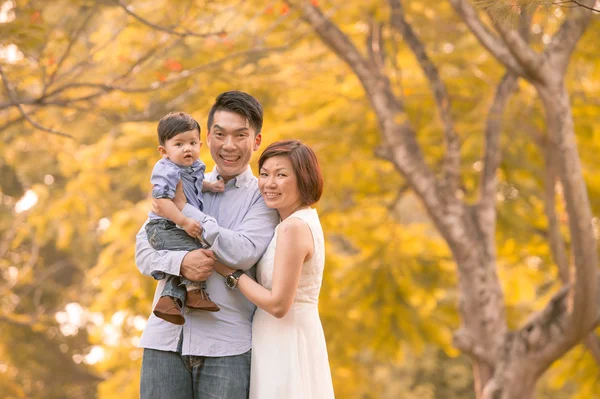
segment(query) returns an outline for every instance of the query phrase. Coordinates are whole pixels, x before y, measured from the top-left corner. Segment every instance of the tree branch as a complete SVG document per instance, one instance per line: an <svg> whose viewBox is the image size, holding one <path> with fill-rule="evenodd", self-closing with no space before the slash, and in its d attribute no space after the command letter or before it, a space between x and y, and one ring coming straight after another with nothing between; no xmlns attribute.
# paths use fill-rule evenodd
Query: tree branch
<svg viewBox="0 0 600 399"><path fill-rule="evenodd" d="M406 19L402 2L399 0L389 0L391 11L391 24L399 31L417 59L428 81L433 92L440 118L444 127L444 134L446 151L445 154L443 170L444 174L444 181L450 193L454 193L458 187L460 178L460 140L455 130L454 121L451 111L451 101L445 85L440 76L437 68L428 55L424 46Z"/></svg>
<svg viewBox="0 0 600 399"><path fill-rule="evenodd" d="M546 171L544 185L545 189L544 198L544 210L548 223L548 238L553 258L558 267L560 279L564 285L571 285L571 277L567 252L564 240L560 230L560 223L556 213L556 186L558 175L558 169L555 160L558 155L556 151L549 141L547 140L544 150ZM596 362L600 367L600 343L596 335L592 330L584 340L584 344Z"/></svg>
<svg viewBox="0 0 600 399"><path fill-rule="evenodd" d="M369 60L373 67L378 71L383 71L385 61L383 37L383 26L375 18L371 16L369 22L369 33L366 40L367 52L369 56Z"/></svg>
<svg viewBox="0 0 600 399"><path fill-rule="evenodd" d="M138 21L147 26L155 30L182 37L208 37L221 35L227 33L222 30L213 32L205 33L196 33L185 29L182 31L178 31L165 27L157 25L151 22L140 16L133 11L131 6L124 4L122 0L118 0L117 3L126 13L134 18Z"/></svg>
<svg viewBox="0 0 600 399"><path fill-rule="evenodd" d="M467 0L448 0L455 10L483 46L510 71L515 74L521 76L525 76L526 72L518 62L503 42L490 31L482 22L479 17L477 12Z"/></svg>
<svg viewBox="0 0 600 399"><path fill-rule="evenodd" d="M47 128L36 122L31 119L22 106L17 100L12 90L2 67L0 64L0 77L1 77L6 91L12 106L15 106L19 111L25 120L31 124L35 128L42 131L56 135L69 138L74 140L74 137L68 134L49 128Z"/></svg>
<svg viewBox="0 0 600 399"><path fill-rule="evenodd" d="M480 198L477 205L478 219L482 231L487 242L487 247L496 250L495 236L497 214L495 206L498 182L497 177L497 170L501 161L500 137L501 133L503 113L509 99L518 86L518 76L508 70L501 80L496 90L493 102L488 112L486 122L484 156L483 161L484 167L480 177ZM522 38L527 41L529 37L529 28L532 14L523 12L519 20L519 31Z"/></svg>
<svg viewBox="0 0 600 399"><path fill-rule="evenodd" d="M510 97L517 87L517 76L512 73L506 73L497 87L493 102L489 110L486 125L485 133L484 166L481 174L480 189L480 197L478 205L478 212L480 225L486 235L486 239L491 248L495 248L495 242L496 212L495 207L498 182L497 175L497 170L500 164L501 160L500 138L502 127L502 116L507 103Z"/></svg>
<svg viewBox="0 0 600 399"><path fill-rule="evenodd" d="M540 81L544 82L548 80L551 75L545 57L541 54L535 52L517 30L509 28L498 22L494 24L496 29L512 54L525 72L528 79L534 81Z"/></svg>
<svg viewBox="0 0 600 399"><path fill-rule="evenodd" d="M46 85L52 85L62 65L71 52L72 48L79 37L79 35L83 32L91 18L95 15L96 5L94 5L87 16L84 19L80 25L71 36L68 43L67 47L61 56L57 63L55 68L49 77Z"/></svg>
<svg viewBox="0 0 600 399"><path fill-rule="evenodd" d="M230 54L224 57L196 67L180 72L175 76L162 82L156 81L148 86L142 87L130 87L113 84L114 82L109 84L88 82L74 82L65 84L46 94L36 98L25 100L18 100L13 97L9 103L0 103L0 110L14 106L21 108L21 105L63 105L75 102L86 101L114 91L128 93L141 93L154 91L187 78L195 74L221 65L226 62L240 57L253 56L271 52L280 52L286 50L295 43L295 40L285 45L262 48L257 48ZM81 88L99 89L93 93L84 95L82 97L53 100L54 97L68 90Z"/></svg>
<svg viewBox="0 0 600 399"><path fill-rule="evenodd" d="M571 279L569 268L569 262L566 249L565 242L560 230L560 224L556 212L556 186L558 175L558 168L555 161L559 155L550 142L546 142L546 148L543 148L545 159L544 194L544 210L548 223L548 238L552 255L554 260L558 267L560 279L564 284L571 284Z"/></svg>
<svg viewBox="0 0 600 399"><path fill-rule="evenodd" d="M286 1L292 6L300 9L304 20L310 25L321 40L327 46L342 60L351 68L361 83L377 116L387 150L387 155L397 169L407 180L424 203L429 213L435 221L441 225L446 208L439 191L440 184L424 159L421 148L416 140L415 133L401 102L391 89L390 83L386 76L375 68L362 56L356 47L348 37L316 7L305 1Z"/></svg>
<svg viewBox="0 0 600 399"><path fill-rule="evenodd" d="M557 1L553 3L561 7L572 8L582 8L595 12L600 13L600 9L594 7L594 6L586 4L585 5L583 1L571 0L567 0L563 1ZM572 7L567 7L565 6L572 3ZM596 1L594 1L590 4L596 4Z"/></svg>
<svg viewBox="0 0 600 399"><path fill-rule="evenodd" d="M571 56L580 38L587 28L592 18L591 5L595 4L595 0L583 0L580 2L573 2L580 6L570 12L566 19L552 39L552 41L547 47L544 52L550 59L553 66L561 72L561 76L565 73Z"/></svg>
<svg viewBox="0 0 600 399"><path fill-rule="evenodd" d="M568 221L571 238L571 250L575 271L575 281L574 300L572 310L572 319L568 326L570 332L579 341L586 336L597 312L595 300L598 291L596 278L598 262L597 242L593 232L591 207L577 147L574 124L569 95L563 79L550 86L537 85L536 88L544 105L547 128L549 133L550 143L556 150L559 155L555 161L558 165L560 179L563 189L563 196L568 214Z"/></svg>

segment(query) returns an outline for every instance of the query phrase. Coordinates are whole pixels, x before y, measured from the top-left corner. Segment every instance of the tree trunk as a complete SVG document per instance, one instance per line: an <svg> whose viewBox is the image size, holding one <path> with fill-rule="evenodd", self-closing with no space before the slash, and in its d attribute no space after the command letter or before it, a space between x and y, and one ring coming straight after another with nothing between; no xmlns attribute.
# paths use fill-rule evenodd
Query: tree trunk
<svg viewBox="0 0 600 399"><path fill-rule="evenodd" d="M460 298L459 303L462 325L454 337L454 345L473 360L476 395L478 399L529 399L534 397L536 381L551 364L584 338L597 323L596 304L596 278L597 256L591 221L591 212L576 146L569 97L562 81L570 55L591 17L583 12L576 12L563 24L546 56L534 51L521 33L497 25L501 38L491 34L467 0L450 0L465 22L483 44L507 69L507 74L499 86L488 119L486 130L485 166L480 199L477 204L471 205L462 200L454 189L459 181L460 147L450 106L451 99L425 48L404 16L404 9L400 0L388 0L391 10L391 25L401 33L416 57L430 83L444 127L446 156L441 180L426 163L412 126L405 111L402 96L396 96L384 69L380 53L374 48L367 51L366 58L343 31L324 15L320 8L308 2L288 0L291 5L300 8L304 18L323 42L352 69L361 83L379 122L383 142L381 154L392 163L420 199L432 221L449 246L457 265ZM500 161L500 122L503 109L516 84L517 77L525 78L535 85L545 106L549 133L559 156L557 160L561 183L564 188L576 272L573 285L564 287L550 300L545 309L533 315L523 328L508 333L502 287L497 274L495 232L496 217L495 200L497 189L496 171Z"/></svg>

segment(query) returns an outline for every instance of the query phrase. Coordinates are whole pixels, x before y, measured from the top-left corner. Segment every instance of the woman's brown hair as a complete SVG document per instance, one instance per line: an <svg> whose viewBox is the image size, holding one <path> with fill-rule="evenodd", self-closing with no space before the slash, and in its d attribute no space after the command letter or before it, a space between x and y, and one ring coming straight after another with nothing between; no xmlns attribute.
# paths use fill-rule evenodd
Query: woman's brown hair
<svg viewBox="0 0 600 399"><path fill-rule="evenodd" d="M321 170L316 156L312 149L298 140L282 140L271 144L264 150L259 159L259 169L261 169L267 159L276 156L285 156L291 161L294 172L297 178L299 192L302 205L311 205L319 201L323 190L323 179Z"/></svg>

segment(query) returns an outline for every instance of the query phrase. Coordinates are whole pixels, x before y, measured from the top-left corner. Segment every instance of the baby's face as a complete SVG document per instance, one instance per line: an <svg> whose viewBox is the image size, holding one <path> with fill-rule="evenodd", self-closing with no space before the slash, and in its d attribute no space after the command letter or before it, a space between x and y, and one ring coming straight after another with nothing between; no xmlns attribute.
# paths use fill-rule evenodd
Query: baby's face
<svg viewBox="0 0 600 399"><path fill-rule="evenodd" d="M176 164L182 166L191 166L199 157L201 143L198 130L194 129L186 132L180 133L165 142L163 155Z"/></svg>

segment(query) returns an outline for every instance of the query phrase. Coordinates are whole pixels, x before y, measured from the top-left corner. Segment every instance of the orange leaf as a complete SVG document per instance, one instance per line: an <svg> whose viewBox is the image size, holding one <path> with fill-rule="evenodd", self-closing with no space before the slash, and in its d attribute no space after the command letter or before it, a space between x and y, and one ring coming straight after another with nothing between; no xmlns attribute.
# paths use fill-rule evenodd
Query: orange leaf
<svg viewBox="0 0 600 399"><path fill-rule="evenodd" d="M41 14L41 11L37 10L33 12L30 17L30 22L34 24L38 24L43 22Z"/></svg>
<svg viewBox="0 0 600 399"><path fill-rule="evenodd" d="M315 7L318 7L319 5L319 4L318 0L311 0L311 4Z"/></svg>
<svg viewBox="0 0 600 399"><path fill-rule="evenodd" d="M180 72L183 68L181 63L173 59L168 59L167 61L166 59L164 66L171 71Z"/></svg>
<svg viewBox="0 0 600 399"><path fill-rule="evenodd" d="M156 73L157 79L161 82L165 82L166 80L166 76L163 74L159 72Z"/></svg>
<svg viewBox="0 0 600 399"><path fill-rule="evenodd" d="M55 64L55 59L51 54L48 58L47 63L48 66L51 66Z"/></svg>
<svg viewBox="0 0 600 399"><path fill-rule="evenodd" d="M287 15L289 12L289 6L287 4L283 4L280 11L281 15Z"/></svg>
<svg viewBox="0 0 600 399"><path fill-rule="evenodd" d="M270 6L266 7L264 12L268 15L273 14L273 7L272 5L268 5Z"/></svg>

